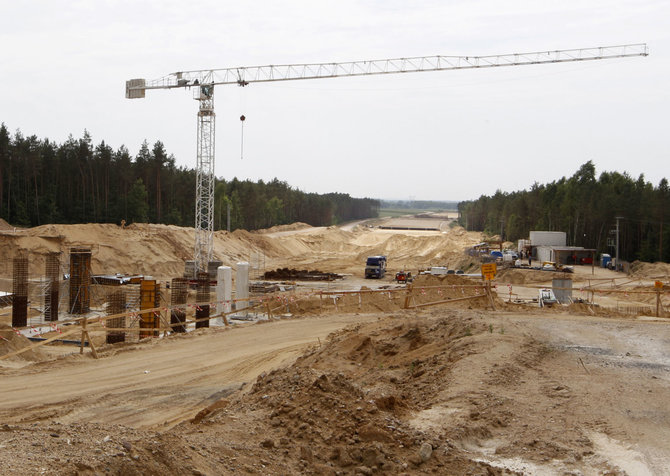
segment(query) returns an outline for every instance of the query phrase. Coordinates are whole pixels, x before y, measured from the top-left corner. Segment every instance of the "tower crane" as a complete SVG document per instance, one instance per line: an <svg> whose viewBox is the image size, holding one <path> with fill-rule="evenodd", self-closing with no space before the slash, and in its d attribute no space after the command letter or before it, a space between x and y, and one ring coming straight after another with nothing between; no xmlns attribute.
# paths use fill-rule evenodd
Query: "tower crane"
<svg viewBox="0 0 670 476"><path fill-rule="evenodd" d="M194 99L199 101L197 128L195 231L194 259L196 271L205 271L212 257L213 247L213 238L215 135L214 86L221 85L247 86L251 83L376 75L403 73L471 69L609 59L649 55L646 43L586 48L483 56L429 56L344 62L274 65L197 70L176 72L155 80L133 79L126 81L126 99L144 98L147 90L158 89L194 88Z"/></svg>

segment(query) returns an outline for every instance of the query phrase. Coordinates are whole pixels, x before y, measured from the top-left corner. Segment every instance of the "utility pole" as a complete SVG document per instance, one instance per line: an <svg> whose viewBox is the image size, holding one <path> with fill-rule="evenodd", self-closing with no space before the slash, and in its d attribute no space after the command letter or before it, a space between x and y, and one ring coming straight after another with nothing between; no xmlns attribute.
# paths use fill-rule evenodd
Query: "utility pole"
<svg viewBox="0 0 670 476"><path fill-rule="evenodd" d="M618 270L619 268L619 230L620 232L619 221L621 219L623 219L623 217L617 216L616 219L616 253L615 258L616 262L615 265L615 269Z"/></svg>

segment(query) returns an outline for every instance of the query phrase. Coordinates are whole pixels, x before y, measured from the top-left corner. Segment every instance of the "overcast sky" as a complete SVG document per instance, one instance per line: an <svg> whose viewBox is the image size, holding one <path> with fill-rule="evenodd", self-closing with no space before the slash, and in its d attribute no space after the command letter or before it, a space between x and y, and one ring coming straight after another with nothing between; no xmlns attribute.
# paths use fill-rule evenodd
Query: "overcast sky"
<svg viewBox="0 0 670 476"><path fill-rule="evenodd" d="M487 55L648 42L650 56L599 61L474 70L254 84L247 87L219 86L216 90L216 176L228 179L279 179L305 192L343 192L358 197L441 200L465 200L500 190L514 191L572 175L583 162L593 160L598 172L616 170L657 183L664 176L670 178L668 116L670 108L670 5L669 1L564 0L560 1L424 0L178 1L0 1L0 119L9 129L63 143L70 134L79 139L87 129L96 145L103 140L115 149L125 144L134 156L143 141L162 141L179 165L195 167L197 104L188 90L148 91L146 99L124 99L125 80L133 78L155 79L179 70L312 62L329 62L431 55ZM243 159L241 154L241 115L245 114Z"/></svg>

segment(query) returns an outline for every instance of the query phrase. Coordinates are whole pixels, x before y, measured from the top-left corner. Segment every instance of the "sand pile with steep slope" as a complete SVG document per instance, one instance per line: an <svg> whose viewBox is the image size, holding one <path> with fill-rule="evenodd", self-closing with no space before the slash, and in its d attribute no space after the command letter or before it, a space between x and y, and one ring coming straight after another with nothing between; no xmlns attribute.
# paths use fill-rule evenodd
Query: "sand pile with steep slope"
<svg viewBox="0 0 670 476"><path fill-rule="evenodd" d="M266 269L281 267L299 268L306 264L308 268L317 267L328 272L359 272L367 255L384 254L389 257L390 266L416 268L429 265L442 265L462 258L462 250L480 240L480 233L467 233L458 228L445 233L422 233L406 234L394 232L373 232L363 227L357 227L352 231L345 231L335 227L312 228L303 223L260 232L236 231L230 233L221 230L214 233L214 257L232 268L240 261L263 262ZM80 225L48 225L22 230L2 232L3 244L0 248L0 273L6 278L11 276L11 263L13 258L23 253L29 257L31 277L40 276L44 273L45 255L50 252L62 252L64 266L70 246L89 246L92 250L92 271L96 274L148 274L163 279L179 276L184 272L184 261L193 257L194 229L170 225L134 224L124 228L113 224L84 224Z"/></svg>

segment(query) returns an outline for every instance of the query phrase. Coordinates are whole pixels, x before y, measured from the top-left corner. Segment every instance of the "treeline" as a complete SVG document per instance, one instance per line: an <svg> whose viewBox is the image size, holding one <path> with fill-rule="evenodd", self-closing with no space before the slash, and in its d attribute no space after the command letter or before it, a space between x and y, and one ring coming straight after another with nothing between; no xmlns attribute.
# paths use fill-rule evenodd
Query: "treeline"
<svg viewBox="0 0 670 476"><path fill-rule="evenodd" d="M534 184L532 189L510 193L497 192L492 196L482 196L476 200L461 202L458 207L461 215L460 222L469 230L498 234L503 231L504 239L512 241L528 237L531 230L566 231L568 245L593 248L601 252L615 254L616 223L619 216L619 256L626 260L659 261L670 262L670 190L667 179L663 178L657 186L645 181L644 176L634 179L626 173L612 172L603 172L597 178L594 164L588 160L571 178L564 178L544 185Z"/></svg>
<svg viewBox="0 0 670 476"><path fill-rule="evenodd" d="M399 200L395 201L391 200L381 200L381 209L415 209L446 210L456 210L459 202L453 201L436 201L414 200Z"/></svg>
<svg viewBox="0 0 670 476"><path fill-rule="evenodd" d="M19 132L11 135L3 123L0 127L0 218L19 226L35 226L48 223L95 223L146 222L193 226L195 217L195 194L196 170L175 165L175 157L168 153L160 140L150 147L145 140L136 156L132 156L124 145L115 151L103 141L96 146L87 132L77 140L71 136L62 145L35 136L25 137ZM351 220L377 217L379 206L378 200L353 198L346 194L335 193L322 195L302 192L276 179L268 183L235 180L217 180L215 192L215 229L226 229L229 208L232 228L255 229L301 221L317 227Z"/></svg>
<svg viewBox="0 0 670 476"><path fill-rule="evenodd" d="M231 230L240 228L250 230L297 222L304 222L314 226L326 226L354 220L378 217L379 201L367 198L352 198L348 194L336 193L322 194L306 193L293 189L286 183L275 179L266 183L261 180L257 182L233 180L229 181L219 180L216 185L215 194L215 229L226 229L228 209L230 209Z"/></svg>

